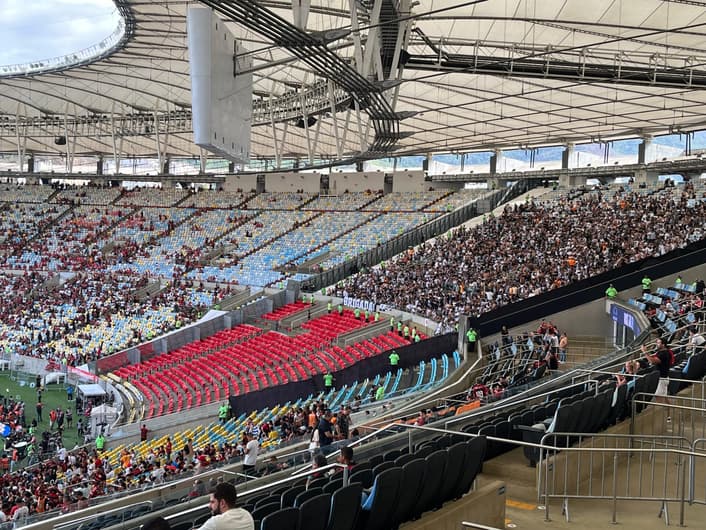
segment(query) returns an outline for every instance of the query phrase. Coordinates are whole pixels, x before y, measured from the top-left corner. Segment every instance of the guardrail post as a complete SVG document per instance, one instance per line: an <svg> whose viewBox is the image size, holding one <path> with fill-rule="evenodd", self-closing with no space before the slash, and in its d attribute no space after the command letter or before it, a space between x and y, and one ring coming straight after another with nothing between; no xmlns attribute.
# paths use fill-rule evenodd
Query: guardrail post
<svg viewBox="0 0 706 530"><path fill-rule="evenodd" d="M618 508L618 453L616 450L613 454L613 519L610 523L618 524L618 521L616 517Z"/></svg>

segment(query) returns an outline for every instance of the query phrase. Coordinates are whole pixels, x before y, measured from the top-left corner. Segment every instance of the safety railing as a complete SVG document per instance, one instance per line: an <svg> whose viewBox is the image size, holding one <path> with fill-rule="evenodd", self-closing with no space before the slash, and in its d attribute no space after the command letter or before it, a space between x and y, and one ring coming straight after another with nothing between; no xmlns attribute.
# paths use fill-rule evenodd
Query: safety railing
<svg viewBox="0 0 706 530"><path fill-rule="evenodd" d="M596 394L598 391L598 381L590 378L580 382L573 382L558 389L554 389L527 397L521 397L521 394L507 403L500 403L497 407L493 407L492 412L496 414L504 409L516 409L521 406L540 402L552 396L557 394L557 392L567 390L573 388L584 387L588 384L594 384ZM447 429L452 429L454 425L462 423L469 423L473 418L488 414L491 410L484 410L481 408L470 414L461 416L445 422L444 427Z"/></svg>
<svg viewBox="0 0 706 530"><path fill-rule="evenodd" d="M617 523L618 501L651 501L660 503L659 516L664 516L665 523L669 524L668 503L679 503L679 524L684 525L685 507L691 490L690 473L694 459L701 459L706 465L706 454L694 453L688 439L678 436L646 436L611 434L549 433L543 437L540 446L540 458L538 488L538 497L544 504L545 520L550 521L550 500L557 499L561 501L562 515L569 521L569 499L606 500L612 502L612 522Z"/></svg>
<svg viewBox="0 0 706 530"><path fill-rule="evenodd" d="M313 469L303 470L293 475L271 482L248 489L243 489L238 491L238 497L239 501L245 498L251 498L260 493L264 493L278 487L293 483L301 479L315 474L328 472L334 470L342 470L343 483L347 485L349 471L347 465L338 463L332 463ZM181 519L190 519L206 511L207 507L204 505L200 505L166 516L165 519L171 523ZM244 474L228 472L223 473L240 476Z"/></svg>
<svg viewBox="0 0 706 530"><path fill-rule="evenodd" d="M668 425L668 430L675 434L693 439L706 437L706 398L677 395L672 395L667 398L669 402L661 402L656 400L654 394L636 393L632 400L632 408L630 432L635 434L636 422L639 417L637 410L651 404L657 410L661 420L660 426ZM703 387L702 381L699 386Z"/></svg>
<svg viewBox="0 0 706 530"><path fill-rule="evenodd" d="M467 528L473 528L479 530L500 530L498 528L486 525L482 525L482 524L464 521L461 522L462 527Z"/></svg>

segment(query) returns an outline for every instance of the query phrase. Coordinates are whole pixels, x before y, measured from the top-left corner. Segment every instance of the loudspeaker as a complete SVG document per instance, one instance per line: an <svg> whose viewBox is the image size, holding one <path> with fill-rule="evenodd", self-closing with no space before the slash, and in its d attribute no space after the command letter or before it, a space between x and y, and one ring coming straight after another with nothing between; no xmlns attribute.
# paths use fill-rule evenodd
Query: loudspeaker
<svg viewBox="0 0 706 530"><path fill-rule="evenodd" d="M54 141L56 145L60 145L61 146L66 145L66 137L62 135L63 136L60 136L56 137Z"/></svg>

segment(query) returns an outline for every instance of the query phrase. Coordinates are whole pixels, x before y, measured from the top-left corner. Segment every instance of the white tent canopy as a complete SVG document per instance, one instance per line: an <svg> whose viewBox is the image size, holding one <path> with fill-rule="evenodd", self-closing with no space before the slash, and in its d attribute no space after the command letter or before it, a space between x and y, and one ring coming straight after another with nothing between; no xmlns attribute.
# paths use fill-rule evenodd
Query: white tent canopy
<svg viewBox="0 0 706 530"><path fill-rule="evenodd" d="M90 415L88 429L94 439L101 430L102 430L104 434L109 434L111 425L115 422L118 416L117 408L111 406L106 404L102 404L93 408Z"/></svg>
<svg viewBox="0 0 706 530"><path fill-rule="evenodd" d="M78 386L79 394L86 398L99 397L106 396L107 394L106 390L102 386L98 384L83 384Z"/></svg>

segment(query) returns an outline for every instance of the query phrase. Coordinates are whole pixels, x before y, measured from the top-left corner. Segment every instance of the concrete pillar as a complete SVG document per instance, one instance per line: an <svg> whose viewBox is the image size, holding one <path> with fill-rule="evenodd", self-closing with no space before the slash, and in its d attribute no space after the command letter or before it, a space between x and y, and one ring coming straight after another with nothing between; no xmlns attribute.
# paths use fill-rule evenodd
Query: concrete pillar
<svg viewBox="0 0 706 530"><path fill-rule="evenodd" d="M562 153L561 168L564 169L568 169L571 167L570 164L575 152L575 144L569 142L565 147Z"/></svg>
<svg viewBox="0 0 706 530"><path fill-rule="evenodd" d="M490 173L492 174L500 172L504 170L504 164L502 159L503 157L503 151L498 148L490 158Z"/></svg>
<svg viewBox="0 0 706 530"><path fill-rule="evenodd" d="M96 163L96 174L99 175L103 175L104 164L104 160L102 156L99 156Z"/></svg>
<svg viewBox="0 0 706 530"><path fill-rule="evenodd" d="M649 171L642 169L644 170L637 170L634 174L634 178L635 184L639 186L640 184L653 185L657 184L659 180L659 173L656 171Z"/></svg>
<svg viewBox="0 0 706 530"><path fill-rule="evenodd" d="M228 166L228 172L231 174L235 173L235 163L231 161Z"/></svg>
<svg viewBox="0 0 706 530"><path fill-rule="evenodd" d="M423 163L422 168L423 171L429 171L430 165L431 165L432 157L431 153L427 153L425 158L422 163Z"/></svg>
<svg viewBox="0 0 706 530"><path fill-rule="evenodd" d="M653 136L643 136L642 141L638 147L638 164L645 164L654 161L655 155L654 157Z"/></svg>
<svg viewBox="0 0 706 530"><path fill-rule="evenodd" d="M169 174L169 172L171 160L169 157L166 157L163 164L162 169L161 167L162 174L167 175Z"/></svg>
<svg viewBox="0 0 706 530"><path fill-rule="evenodd" d="M356 161L356 171L359 172L363 172L363 163L362 161L358 161L357 163Z"/></svg>
<svg viewBox="0 0 706 530"><path fill-rule="evenodd" d="M568 189L578 188L579 187L585 185L588 177L575 175L570 171L566 171L561 174L559 178L559 185L561 188Z"/></svg>
<svg viewBox="0 0 706 530"><path fill-rule="evenodd" d="M27 172L32 174L35 170L35 162L34 155L30 155L28 158L27 163Z"/></svg>

